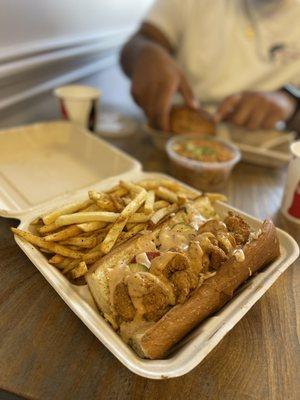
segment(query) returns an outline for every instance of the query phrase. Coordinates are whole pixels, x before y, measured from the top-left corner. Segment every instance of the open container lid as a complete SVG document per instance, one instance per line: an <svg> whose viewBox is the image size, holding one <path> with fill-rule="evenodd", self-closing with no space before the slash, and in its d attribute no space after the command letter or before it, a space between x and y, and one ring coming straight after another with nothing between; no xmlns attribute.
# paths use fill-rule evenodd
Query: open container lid
<svg viewBox="0 0 300 400"><path fill-rule="evenodd" d="M68 122L58 121L57 122L39 123L0 131L0 216L11 217L18 217L50 202L62 201L67 196L83 189L87 190L102 181L116 176L125 177L129 173L141 170L141 164L133 158L87 131Z"/></svg>

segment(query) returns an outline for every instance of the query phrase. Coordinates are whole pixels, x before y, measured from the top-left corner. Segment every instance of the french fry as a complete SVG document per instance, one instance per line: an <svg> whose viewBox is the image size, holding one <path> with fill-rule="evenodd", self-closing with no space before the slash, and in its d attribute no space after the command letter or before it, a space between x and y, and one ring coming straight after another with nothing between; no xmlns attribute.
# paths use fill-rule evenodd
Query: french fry
<svg viewBox="0 0 300 400"><path fill-rule="evenodd" d="M82 231L87 233L88 232L92 232L105 227L108 224L104 222L95 221L97 222L92 222L82 223L77 225Z"/></svg>
<svg viewBox="0 0 300 400"><path fill-rule="evenodd" d="M53 223L48 225L44 225L36 230L38 230L38 231L41 235L45 235L49 233L53 232L61 228L54 223Z"/></svg>
<svg viewBox="0 0 300 400"><path fill-rule="evenodd" d="M43 239L28 232L15 228L11 228L12 232L18 236L23 238L24 239L28 242L36 246L53 252L70 258L78 259L82 258L83 254L79 252L71 250L64 246L58 244L54 242L48 242Z"/></svg>
<svg viewBox="0 0 300 400"><path fill-rule="evenodd" d="M149 191L147 194L146 200L145 201L144 210L146 214L151 214L153 212L153 208L155 200L155 192L153 191Z"/></svg>
<svg viewBox="0 0 300 400"><path fill-rule="evenodd" d="M96 246L97 244L97 237L75 237L71 238L62 242L64 245L76 246L80 248L92 248Z"/></svg>
<svg viewBox="0 0 300 400"><path fill-rule="evenodd" d="M76 279L85 275L88 270L86 263L84 261L82 262L81 262L70 271L70 274L71 278Z"/></svg>
<svg viewBox="0 0 300 400"><path fill-rule="evenodd" d="M120 212L121 211L123 210L124 206L123 202L122 201L121 197L118 196L114 194L111 194L110 197L113 204L116 210Z"/></svg>
<svg viewBox="0 0 300 400"><path fill-rule="evenodd" d="M98 251L91 251L91 252L84 255L83 259L86 263L87 264L92 264L101 258L105 254L100 250L96 250Z"/></svg>
<svg viewBox="0 0 300 400"><path fill-rule="evenodd" d="M85 208L91 205L92 203L92 199L91 201L90 199L83 202L72 203L54 211L51 213L42 217L43 221L45 225L49 225L54 222L60 216L73 213Z"/></svg>
<svg viewBox="0 0 300 400"><path fill-rule="evenodd" d="M130 197L123 197L122 199L125 205L125 206L129 204L132 200Z"/></svg>
<svg viewBox="0 0 300 400"><path fill-rule="evenodd" d="M87 212L98 211L99 209L98 205L94 203L89 206L81 210L83 212Z"/></svg>
<svg viewBox="0 0 300 400"><path fill-rule="evenodd" d="M162 186L170 190L175 192L179 191L182 187L179 183L166 179L153 179L149 180L143 180L139 182L138 181L139 187L140 186L147 190L154 190L161 186Z"/></svg>
<svg viewBox="0 0 300 400"><path fill-rule="evenodd" d="M120 197L122 197L128 194L128 190L124 187L121 187L119 183L118 185L111 188L105 191L106 193L110 194L114 194Z"/></svg>
<svg viewBox="0 0 300 400"><path fill-rule="evenodd" d="M53 233L44 237L44 240L47 241L64 241L68 239L78 235L81 233L81 229L79 228L75 225L71 226L70 226L64 229L59 231L60 232Z"/></svg>
<svg viewBox="0 0 300 400"><path fill-rule="evenodd" d="M114 222L117 218L119 215L119 213L110 212L104 211L100 211L98 212L92 212L88 213L80 212L72 214L60 216L57 220L56 223L57 225L62 226L73 224L81 224L87 222Z"/></svg>
<svg viewBox="0 0 300 400"><path fill-rule="evenodd" d="M130 192L136 195L145 190L140 186L137 184L132 183L130 182L120 181L120 186L125 188L126 189Z"/></svg>
<svg viewBox="0 0 300 400"><path fill-rule="evenodd" d="M95 212L83 213L79 212L74 214L65 215L60 217L56 220L56 225L63 226L75 224L79 224L79 229L83 229L81 224L88 222L116 222L118 218L122 215L122 213L118 213L102 211ZM145 222L150 218L149 215L142 213L136 213L130 216L130 222ZM130 205L131 203L124 208L124 209ZM99 229L97 224L97 228L95 229Z"/></svg>
<svg viewBox="0 0 300 400"><path fill-rule="evenodd" d="M78 265L79 265L80 261L78 260L73 260L66 266L65 266L62 272L64 274L68 273L70 271Z"/></svg>
<svg viewBox="0 0 300 400"><path fill-rule="evenodd" d="M154 213L150 219L150 221L154 226L164 218L172 213L177 211L178 210L178 206L175 202L174 204L170 205L167 207L160 209Z"/></svg>
<svg viewBox="0 0 300 400"><path fill-rule="evenodd" d="M123 229L131 216L135 213L144 202L148 193L144 190L143 188L132 201L132 202L128 204L120 214L115 222L110 229L107 235L102 243L101 249L106 255L114 245Z"/></svg>
<svg viewBox="0 0 300 400"><path fill-rule="evenodd" d="M56 254L54 256L49 259L49 263L53 265L57 265L61 263L63 263L61 262L65 259L64 258L62 255Z"/></svg>
<svg viewBox="0 0 300 400"><path fill-rule="evenodd" d="M147 224L143 223L142 224L138 224L136 225L126 232L122 232L120 235L116 244L122 243L122 242L131 238L140 232L147 228Z"/></svg>
<svg viewBox="0 0 300 400"><path fill-rule="evenodd" d="M158 195L156 196L172 203L176 203L178 202L178 198L177 194L170 190L164 187L160 186L155 190L155 194Z"/></svg>
<svg viewBox="0 0 300 400"><path fill-rule="evenodd" d="M117 211L119 210L116 208L114 203L108 194L104 193L99 193L95 191L89 191L89 195L90 199L94 201L99 209L102 211L108 211L112 212Z"/></svg>
<svg viewBox="0 0 300 400"><path fill-rule="evenodd" d="M153 206L154 211L156 211L162 208L164 208L170 205L170 203L164 200L158 200L160 201L156 201Z"/></svg>
<svg viewBox="0 0 300 400"><path fill-rule="evenodd" d="M227 202L228 200L227 196L224 195L220 193L205 193L205 196L208 197L211 202L221 201L222 202Z"/></svg>

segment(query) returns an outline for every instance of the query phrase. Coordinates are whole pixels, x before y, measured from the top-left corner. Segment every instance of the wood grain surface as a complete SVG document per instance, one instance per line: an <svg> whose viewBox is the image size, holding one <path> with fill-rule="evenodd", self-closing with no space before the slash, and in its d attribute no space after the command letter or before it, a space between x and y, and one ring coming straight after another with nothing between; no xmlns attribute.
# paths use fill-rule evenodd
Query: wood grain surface
<svg viewBox="0 0 300 400"><path fill-rule="evenodd" d="M46 400L59 399L143 399L152 400L161 399L194 400L198 399L245 400L296 400L300 398L300 268L299 260L288 270L206 358L198 367L183 377L162 381L148 380L135 375L126 369L92 334L64 303L17 246L9 230L10 226L17 226L17 221L0 219L0 388L27 398ZM249 213L262 218L270 216L281 226L288 227L278 214L286 171L274 171L241 163L236 168L226 189L231 204ZM114 143L140 159L146 170L167 172L168 164L165 156L157 151L145 136L138 134ZM294 231L294 236L299 238L298 233Z"/></svg>

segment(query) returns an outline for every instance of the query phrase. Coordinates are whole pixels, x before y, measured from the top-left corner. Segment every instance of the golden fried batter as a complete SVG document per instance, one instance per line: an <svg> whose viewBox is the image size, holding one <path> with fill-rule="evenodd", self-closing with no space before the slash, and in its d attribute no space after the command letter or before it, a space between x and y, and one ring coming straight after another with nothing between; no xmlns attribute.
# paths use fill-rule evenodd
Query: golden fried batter
<svg viewBox="0 0 300 400"><path fill-rule="evenodd" d="M170 128L171 132L178 134L185 133L195 133L209 135L215 135L215 125L210 114L205 111L201 109L196 110L183 105L177 105L172 107L170 114Z"/></svg>
<svg viewBox="0 0 300 400"><path fill-rule="evenodd" d="M225 218L224 222L226 225L229 231L232 232L238 245L244 245L247 241L249 238L250 232L250 228L246 221L245 221L238 215L231 212L229 212L227 217Z"/></svg>
<svg viewBox="0 0 300 400"><path fill-rule="evenodd" d="M113 297L113 302L115 310L118 315L122 320L127 321L131 321L134 319L135 313L136 312L133 304L129 295L127 285L122 281L116 286Z"/></svg>

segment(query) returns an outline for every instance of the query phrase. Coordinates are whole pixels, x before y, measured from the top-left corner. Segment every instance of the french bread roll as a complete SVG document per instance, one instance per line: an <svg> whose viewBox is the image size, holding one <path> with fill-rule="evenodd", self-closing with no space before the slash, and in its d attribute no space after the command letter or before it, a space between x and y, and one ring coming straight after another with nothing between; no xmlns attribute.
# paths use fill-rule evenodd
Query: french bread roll
<svg viewBox="0 0 300 400"><path fill-rule="evenodd" d="M237 261L235 257L232 257L221 266L216 275L205 281L192 295L184 304L177 305L171 309L157 322L143 332L139 331L131 340L131 345L141 357L153 359L160 359L165 357L170 349L175 344L206 318L218 310L233 297L235 290L249 278L253 274L258 271L278 257L280 253L279 244L276 233L276 229L271 220L265 220L262 226L262 232L259 236L244 246L243 250L245 257L243 262Z"/></svg>

